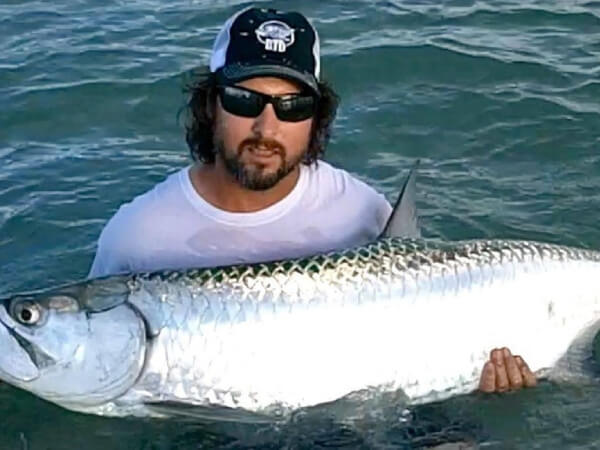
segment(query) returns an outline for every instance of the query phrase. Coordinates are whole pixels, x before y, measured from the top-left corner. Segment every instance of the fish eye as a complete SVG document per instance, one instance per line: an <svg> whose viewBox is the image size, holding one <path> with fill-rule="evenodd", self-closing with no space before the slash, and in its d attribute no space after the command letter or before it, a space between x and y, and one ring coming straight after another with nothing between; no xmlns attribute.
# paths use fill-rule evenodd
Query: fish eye
<svg viewBox="0 0 600 450"><path fill-rule="evenodd" d="M39 305L30 301L23 301L14 305L12 313L13 317L20 323L24 325L34 325L38 323L41 317L41 309Z"/></svg>

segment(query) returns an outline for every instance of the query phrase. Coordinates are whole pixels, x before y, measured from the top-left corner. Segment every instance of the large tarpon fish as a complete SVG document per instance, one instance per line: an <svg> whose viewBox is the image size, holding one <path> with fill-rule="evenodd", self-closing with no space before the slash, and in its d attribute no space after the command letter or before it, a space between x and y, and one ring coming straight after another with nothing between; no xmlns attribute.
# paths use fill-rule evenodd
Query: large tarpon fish
<svg viewBox="0 0 600 450"><path fill-rule="evenodd" d="M225 407L269 415L329 402L359 390L402 391L411 402L427 402L474 390L491 348L505 345L524 356L532 370L550 369L579 375L591 369L592 343L600 323L600 252L540 243L496 240L437 243L420 240L384 237L371 244L350 250L294 260L183 271L125 275L87 281L40 292L11 296L0 303L0 379L71 410L108 415L153 415L157 405L180 403L202 407ZM395 228L393 219L386 230Z"/></svg>

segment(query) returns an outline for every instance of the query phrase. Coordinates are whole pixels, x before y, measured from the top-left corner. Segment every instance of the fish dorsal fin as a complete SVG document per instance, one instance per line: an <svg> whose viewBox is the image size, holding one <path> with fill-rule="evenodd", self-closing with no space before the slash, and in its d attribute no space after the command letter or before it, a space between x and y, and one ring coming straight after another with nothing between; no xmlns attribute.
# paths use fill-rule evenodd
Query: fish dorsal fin
<svg viewBox="0 0 600 450"><path fill-rule="evenodd" d="M421 234L418 222L418 214L416 206L416 173L421 160L417 160L409 173L388 221L380 237L393 237L420 238Z"/></svg>

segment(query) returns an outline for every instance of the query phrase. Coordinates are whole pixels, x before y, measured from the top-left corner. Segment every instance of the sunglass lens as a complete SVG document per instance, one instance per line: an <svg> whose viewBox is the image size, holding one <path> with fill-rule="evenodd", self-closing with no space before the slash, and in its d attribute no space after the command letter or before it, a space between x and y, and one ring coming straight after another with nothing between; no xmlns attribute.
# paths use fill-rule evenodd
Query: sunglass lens
<svg viewBox="0 0 600 450"><path fill-rule="evenodd" d="M275 106L275 110L277 117L281 120L295 122L305 120L313 116L315 109L316 101L315 97L308 95L292 95L294 96L285 97L277 99Z"/></svg>
<svg viewBox="0 0 600 450"><path fill-rule="evenodd" d="M257 117L262 111L264 107L264 101L261 96L248 91L229 86L225 86L220 89L220 97L223 108L228 112L235 115L246 117Z"/></svg>

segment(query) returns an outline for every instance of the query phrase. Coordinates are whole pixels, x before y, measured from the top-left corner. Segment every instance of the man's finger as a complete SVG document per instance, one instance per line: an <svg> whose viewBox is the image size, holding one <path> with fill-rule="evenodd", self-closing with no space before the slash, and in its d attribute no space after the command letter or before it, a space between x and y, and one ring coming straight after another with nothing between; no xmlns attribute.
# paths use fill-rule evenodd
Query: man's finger
<svg viewBox="0 0 600 450"><path fill-rule="evenodd" d="M504 360L507 372L509 383L509 388L515 390L523 388L523 378L519 367L515 359L508 348L504 348L503 351Z"/></svg>
<svg viewBox="0 0 600 450"><path fill-rule="evenodd" d="M509 388L509 383L508 376L506 370L506 366L504 362L504 357L503 350L499 349L496 349L492 351L491 359L494 364L496 373L496 392L506 392Z"/></svg>
<svg viewBox="0 0 600 450"><path fill-rule="evenodd" d="M494 364L490 360L484 365L480 379L479 390L486 393L490 393L495 391L496 383L496 372Z"/></svg>
<svg viewBox="0 0 600 450"><path fill-rule="evenodd" d="M535 375L531 371L528 366L523 359L519 356L515 356L516 363L521 373L523 380L523 386L528 387L533 387L537 385L537 379Z"/></svg>

